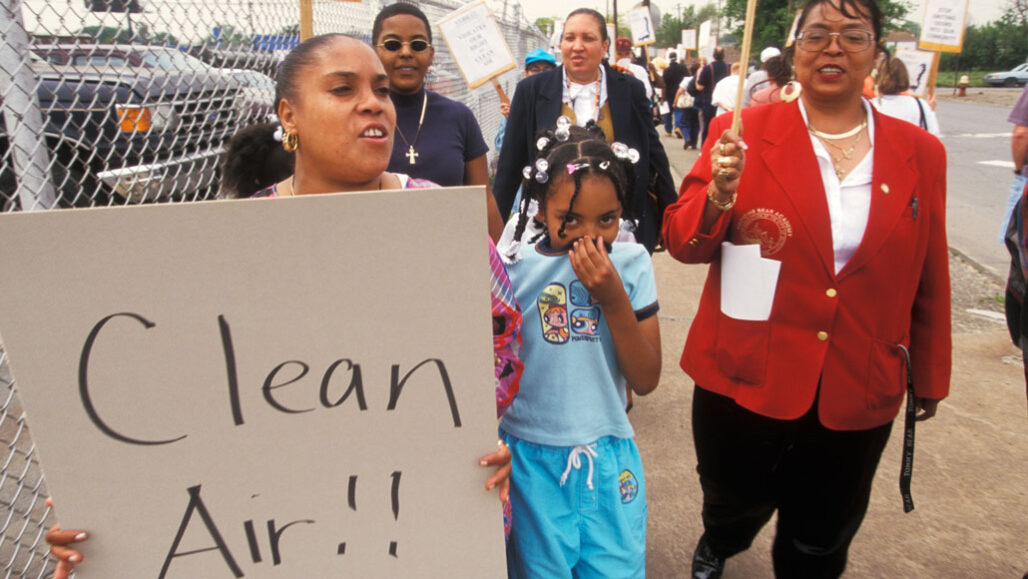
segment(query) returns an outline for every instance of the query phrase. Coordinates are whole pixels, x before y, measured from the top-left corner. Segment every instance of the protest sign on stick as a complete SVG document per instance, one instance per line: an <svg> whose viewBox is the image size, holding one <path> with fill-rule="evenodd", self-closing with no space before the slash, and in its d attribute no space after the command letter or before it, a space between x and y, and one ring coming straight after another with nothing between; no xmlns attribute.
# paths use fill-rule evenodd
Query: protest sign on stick
<svg viewBox="0 0 1028 579"><path fill-rule="evenodd" d="M697 49L701 50L706 48L716 41L713 41L711 34L712 21L709 20L702 22L699 28L699 33Z"/></svg>
<svg viewBox="0 0 1028 579"><path fill-rule="evenodd" d="M656 43L656 32L653 25L649 6L644 5L629 11L628 14L632 37L633 46L644 46L650 44Z"/></svg>
<svg viewBox="0 0 1028 579"><path fill-rule="evenodd" d="M78 578L145 578L444 577L497 577L504 573L504 540L499 502L483 485L490 473L476 459L496 449L496 420L485 220L462 219L440 228L453 214L485 215L483 188L475 187L0 214L0 291L0 333L62 526L90 530ZM399 250L396 226L417 243Z"/></svg>
<svg viewBox="0 0 1028 579"><path fill-rule="evenodd" d="M607 23L606 25L608 37L610 40L608 47L608 58L609 62L613 63L617 62L616 49L615 42L616 38L615 27L613 23Z"/></svg>
<svg viewBox="0 0 1028 579"><path fill-rule="evenodd" d="M755 13L757 0L747 0L746 18L743 37L742 46L740 54L740 69L736 99L736 105L733 112L732 132L739 133L741 125L741 114L745 85L748 69L748 65L751 48L753 28L755 23Z"/></svg>
<svg viewBox="0 0 1028 579"><path fill-rule="evenodd" d="M895 56L905 64L908 73L910 94L919 97L927 97L932 91L930 81L933 69L937 66L936 62L938 53L933 51L924 51L909 49L898 49Z"/></svg>
<svg viewBox="0 0 1028 579"><path fill-rule="evenodd" d="M961 52L967 14L968 0L925 0L924 13L918 49L957 53Z"/></svg>
<svg viewBox="0 0 1028 579"><path fill-rule="evenodd" d="M697 48L697 33L696 29L681 29L681 43L686 50L691 50L695 51Z"/></svg>
<svg viewBox="0 0 1028 579"><path fill-rule="evenodd" d="M438 26L467 84L473 89L508 71L517 68L515 60L491 12L483 0L468 4L450 13L438 22Z"/></svg>

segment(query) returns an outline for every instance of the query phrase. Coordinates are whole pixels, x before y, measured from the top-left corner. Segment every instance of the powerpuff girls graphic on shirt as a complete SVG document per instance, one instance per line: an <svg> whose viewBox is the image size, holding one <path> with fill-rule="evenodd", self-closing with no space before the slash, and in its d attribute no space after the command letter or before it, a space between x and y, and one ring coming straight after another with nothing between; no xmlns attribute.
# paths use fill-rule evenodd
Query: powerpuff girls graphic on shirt
<svg viewBox="0 0 1028 579"><path fill-rule="evenodd" d="M577 280L570 283L570 292L566 291L562 283L552 283L545 287L537 299L537 305L542 323L543 339L550 343L561 344L568 342L573 331L575 340L583 339L592 341L598 339L598 329L601 313L600 308L582 284ZM570 294L570 318L569 313L568 294Z"/></svg>

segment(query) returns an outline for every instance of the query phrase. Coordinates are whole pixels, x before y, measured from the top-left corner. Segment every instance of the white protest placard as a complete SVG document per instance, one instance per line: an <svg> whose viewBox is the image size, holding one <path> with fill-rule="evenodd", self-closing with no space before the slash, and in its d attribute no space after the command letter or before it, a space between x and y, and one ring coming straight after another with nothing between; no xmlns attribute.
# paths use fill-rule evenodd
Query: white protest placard
<svg viewBox="0 0 1028 579"><path fill-rule="evenodd" d="M606 26L607 32L607 36L609 40L608 53L608 60L611 64L617 62L616 49L615 43L616 37L615 25L611 23L607 23Z"/></svg>
<svg viewBox="0 0 1028 579"><path fill-rule="evenodd" d="M561 54L560 47L562 41L564 24L564 20L554 20L553 25L553 31L550 38L550 50L559 56ZM613 46L613 41L611 43Z"/></svg>
<svg viewBox="0 0 1028 579"><path fill-rule="evenodd" d="M696 29L681 29L681 44L688 50L697 50L697 33Z"/></svg>
<svg viewBox="0 0 1028 579"><path fill-rule="evenodd" d="M933 65L937 52L906 49L900 49L896 51L896 56L905 64L909 78L909 91L913 96L924 97L929 93L929 82Z"/></svg>
<svg viewBox="0 0 1028 579"><path fill-rule="evenodd" d="M633 46L641 46L656 43L656 32L653 25L651 17L649 6L641 6L628 12L628 17L631 30Z"/></svg>
<svg viewBox="0 0 1028 579"><path fill-rule="evenodd" d="M486 221L484 191L476 187L0 214L0 303L0 331L60 522L64 527L90 530L78 579L108 578L499 577L505 573L502 517L496 495L483 489L490 472L476 460L497 448Z"/></svg>
<svg viewBox="0 0 1028 579"><path fill-rule="evenodd" d="M968 4L969 0L925 0L924 14L918 48L925 50L960 53L962 49L962 44L966 21Z"/></svg>
<svg viewBox="0 0 1028 579"><path fill-rule="evenodd" d="M701 50L708 47L711 43L711 33L712 22L709 20L702 23L699 28L699 32L697 49Z"/></svg>
<svg viewBox="0 0 1028 579"><path fill-rule="evenodd" d="M468 4L448 14L438 22L438 26L467 84L473 89L485 84L495 77L517 68L516 61L505 40L500 29L484 1L479 1Z"/></svg>

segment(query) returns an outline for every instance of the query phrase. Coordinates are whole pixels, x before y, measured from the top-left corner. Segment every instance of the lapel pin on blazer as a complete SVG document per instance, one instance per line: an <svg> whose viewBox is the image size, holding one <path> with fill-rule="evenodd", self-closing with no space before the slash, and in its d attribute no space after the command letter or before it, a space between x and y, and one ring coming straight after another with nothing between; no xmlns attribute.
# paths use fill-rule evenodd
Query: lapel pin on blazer
<svg viewBox="0 0 1028 579"><path fill-rule="evenodd" d="M883 183L880 187L881 191L885 194L889 194L890 193L890 189L888 185Z"/></svg>

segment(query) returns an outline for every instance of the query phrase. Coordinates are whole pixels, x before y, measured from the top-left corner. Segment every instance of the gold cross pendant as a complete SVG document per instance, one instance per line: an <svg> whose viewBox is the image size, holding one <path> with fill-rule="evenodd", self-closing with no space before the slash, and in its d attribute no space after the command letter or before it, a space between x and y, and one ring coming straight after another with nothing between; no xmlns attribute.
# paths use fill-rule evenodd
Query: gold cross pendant
<svg viewBox="0 0 1028 579"><path fill-rule="evenodd" d="M414 149L414 148L411 144L407 153L404 155L408 157L410 165L414 165L416 162L416 158L420 155Z"/></svg>

